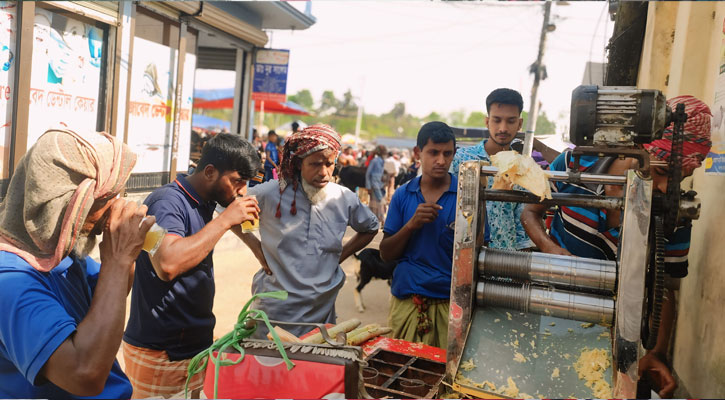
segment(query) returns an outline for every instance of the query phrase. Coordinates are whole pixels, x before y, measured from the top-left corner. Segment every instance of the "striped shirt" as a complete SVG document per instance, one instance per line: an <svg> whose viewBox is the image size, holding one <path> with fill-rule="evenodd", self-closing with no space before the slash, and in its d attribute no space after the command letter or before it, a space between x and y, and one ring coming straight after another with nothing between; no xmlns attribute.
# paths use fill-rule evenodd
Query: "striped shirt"
<svg viewBox="0 0 725 400"><path fill-rule="evenodd" d="M490 240L488 247L499 249L520 250L534 247L534 243L530 239L526 233L520 218L525 206L525 203L486 201L486 221L485 234ZM458 176L461 163L472 160L486 161L490 163L490 158L485 148L486 139L474 146L458 148L450 168L450 172ZM488 184L487 188L491 188L493 181L493 177L488 177ZM514 189L523 189L515 185Z"/></svg>
<svg viewBox="0 0 725 400"><path fill-rule="evenodd" d="M556 243L576 256L598 259L616 260L620 234L619 228L607 228L607 214L608 210L579 207L558 206L551 225L550 236ZM671 277L680 278L686 276L688 267L687 257L690 245L691 225L687 224L676 229L674 233L666 237L665 254L665 270ZM568 193L594 195L604 195L604 185L575 184L567 182L552 182L552 191L560 193ZM595 169L600 173L606 173L607 160L592 156L581 156L579 170L583 172L591 172ZM570 171L574 166L571 152L567 151L558 156L550 166L550 170L559 171Z"/></svg>
<svg viewBox="0 0 725 400"><path fill-rule="evenodd" d="M248 187L250 188L262 183L263 183L264 179L264 170L258 170L256 175L248 181Z"/></svg>

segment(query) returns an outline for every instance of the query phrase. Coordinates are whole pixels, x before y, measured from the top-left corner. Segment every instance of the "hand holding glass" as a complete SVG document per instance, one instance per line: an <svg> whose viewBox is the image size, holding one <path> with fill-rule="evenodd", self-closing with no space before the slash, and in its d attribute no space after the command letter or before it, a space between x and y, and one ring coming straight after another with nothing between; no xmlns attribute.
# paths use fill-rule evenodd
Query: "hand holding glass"
<svg viewBox="0 0 725 400"><path fill-rule="evenodd" d="M250 221L245 221L241 224L243 233L248 233L253 232L259 230L259 218L254 218L254 220ZM254 195L248 195L250 196L245 196L254 199L256 203L256 196Z"/></svg>
<svg viewBox="0 0 725 400"><path fill-rule="evenodd" d="M150 256L153 256L160 246L165 236L168 232L167 230L156 223L154 223L146 234L144 242L142 249L148 252ZM148 217L147 215L142 221L142 224Z"/></svg>

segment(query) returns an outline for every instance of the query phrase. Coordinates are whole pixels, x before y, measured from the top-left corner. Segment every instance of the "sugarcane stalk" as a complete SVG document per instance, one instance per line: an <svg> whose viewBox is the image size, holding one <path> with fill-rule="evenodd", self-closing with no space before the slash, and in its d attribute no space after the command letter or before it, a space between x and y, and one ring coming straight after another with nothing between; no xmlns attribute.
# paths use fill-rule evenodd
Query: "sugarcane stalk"
<svg viewBox="0 0 725 400"><path fill-rule="evenodd" d="M347 344L353 346L358 346L363 343L373 338L390 333L392 329L388 327L377 327L370 330L365 330L353 336L348 337Z"/></svg>
<svg viewBox="0 0 725 400"><path fill-rule="evenodd" d="M361 324L360 320L356 319L351 319L340 323L326 330L331 338L335 338L338 333L345 332L349 332L355 329ZM302 339L302 343L321 344L325 342L320 332L319 332Z"/></svg>
<svg viewBox="0 0 725 400"><path fill-rule="evenodd" d="M373 323L375 324L369 324L365 326L361 327L359 327L347 333L347 337L350 338L355 336L361 333L366 331L370 331L377 328L381 328L379 324Z"/></svg>
<svg viewBox="0 0 725 400"><path fill-rule="evenodd" d="M272 329L277 333L279 337L282 342L295 343L301 343L302 341L298 337L278 326L276 326ZM266 335L269 340L274 340L271 332Z"/></svg>

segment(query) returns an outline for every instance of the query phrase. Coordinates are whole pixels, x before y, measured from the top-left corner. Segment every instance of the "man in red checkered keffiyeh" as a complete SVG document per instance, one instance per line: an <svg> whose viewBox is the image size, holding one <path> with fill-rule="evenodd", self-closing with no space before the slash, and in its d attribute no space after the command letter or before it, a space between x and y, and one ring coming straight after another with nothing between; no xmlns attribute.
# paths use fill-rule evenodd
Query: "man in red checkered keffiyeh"
<svg viewBox="0 0 725 400"><path fill-rule="evenodd" d="M284 145L279 177L280 195L290 184L296 192L300 183L300 166L303 159L316 152L323 150L330 150L337 154L341 151L341 139L339 134L331 127L325 124L314 124L288 137ZM292 215L296 215L296 198L292 204L290 212ZM276 212L276 217L280 219L281 213L281 199Z"/></svg>
<svg viewBox="0 0 725 400"><path fill-rule="evenodd" d="M683 155L682 160L683 176L691 175L693 170L700 167L709 152L712 145L710 132L712 114L709 107L702 101L689 94L672 98L667 101L668 106L674 111L677 104L681 103L685 104L685 111L687 118L684 128ZM644 145L645 149L654 157L662 161L668 161L671 154L673 124L664 131L663 138Z"/></svg>

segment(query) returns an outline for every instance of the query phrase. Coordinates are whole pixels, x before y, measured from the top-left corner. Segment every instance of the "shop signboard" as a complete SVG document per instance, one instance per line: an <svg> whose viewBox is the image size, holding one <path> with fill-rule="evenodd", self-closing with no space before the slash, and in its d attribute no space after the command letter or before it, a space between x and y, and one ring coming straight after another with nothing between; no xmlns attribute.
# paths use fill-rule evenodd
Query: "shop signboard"
<svg viewBox="0 0 725 400"><path fill-rule="evenodd" d="M70 129L80 132L96 132L98 116L98 106L103 48L103 31L97 27L48 10L36 7L35 15L28 130L28 149L32 146L45 131L52 128Z"/></svg>
<svg viewBox="0 0 725 400"><path fill-rule="evenodd" d="M14 56L16 52L16 31L17 3L13 1L0 1L0 173L1 171L0 179L7 179L9 173L10 145L12 130L12 114L14 94L14 81L13 83L15 61Z"/></svg>
<svg viewBox="0 0 725 400"><path fill-rule="evenodd" d="M138 156L134 173L143 173L168 171L170 166L173 128L175 87L176 83L176 68L178 51L167 46L135 36L129 107L128 132L127 143ZM191 111L193 91L193 81L196 59L193 54L187 54L185 60L184 87L182 91L182 108L180 112L180 131L177 163L179 170L185 170L189 162L189 152L191 125Z"/></svg>
<svg viewBox="0 0 725 400"><path fill-rule="evenodd" d="M289 58L289 50L269 49L259 49L256 54L254 68L253 88L252 92L251 99L255 101L267 101L286 102L286 89Z"/></svg>
<svg viewBox="0 0 725 400"><path fill-rule="evenodd" d="M714 100L711 109L713 116L712 120L711 139L713 143L711 150L705 161L705 173L709 175L725 175L725 19L723 19L722 26L720 52L718 60L718 75L716 79L715 87Z"/></svg>

